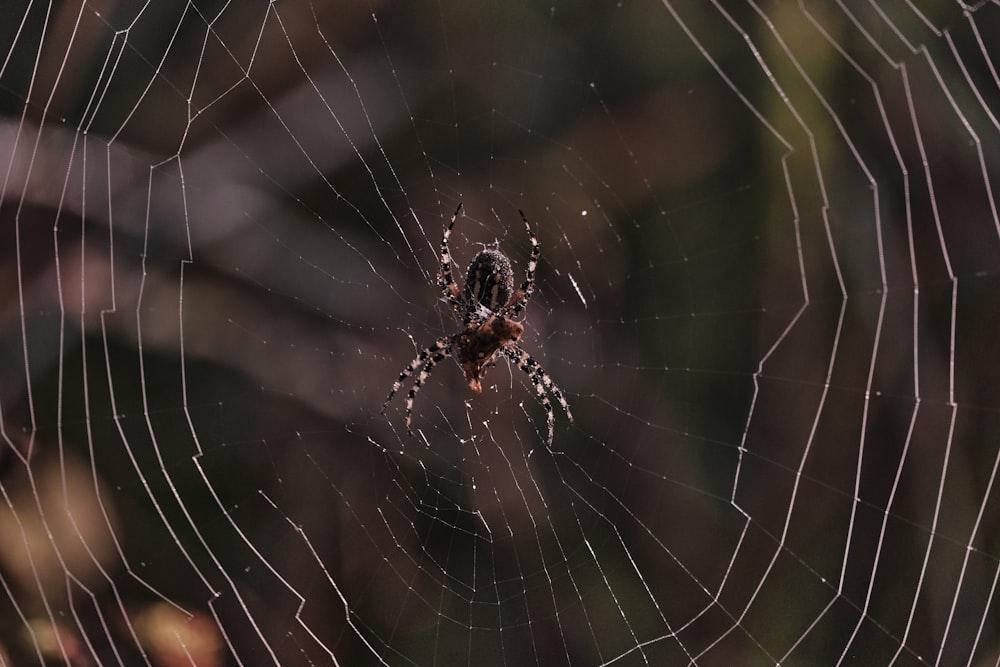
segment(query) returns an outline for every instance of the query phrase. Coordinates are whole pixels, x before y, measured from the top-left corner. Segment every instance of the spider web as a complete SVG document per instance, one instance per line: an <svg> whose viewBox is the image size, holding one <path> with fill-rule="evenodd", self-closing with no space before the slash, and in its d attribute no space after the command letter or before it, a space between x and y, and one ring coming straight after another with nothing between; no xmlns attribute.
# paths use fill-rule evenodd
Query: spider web
<svg viewBox="0 0 1000 667"><path fill-rule="evenodd" d="M508 664L994 664L1000 660L998 506L1000 224L994 191L1000 148L997 3L481 3L151 2L7 2L0 10L0 90L2 155L0 321L0 664ZM556 439L547 447L545 417L528 376L502 359L473 396L454 362L439 363L415 401L412 438L402 422L405 393L378 414L392 381L420 349L461 326L434 283L441 231L460 200L465 206L451 239L457 279L481 247L500 247L521 279L531 250L517 211L523 208L542 246L522 344L560 386L576 417L571 425L556 405Z"/></svg>

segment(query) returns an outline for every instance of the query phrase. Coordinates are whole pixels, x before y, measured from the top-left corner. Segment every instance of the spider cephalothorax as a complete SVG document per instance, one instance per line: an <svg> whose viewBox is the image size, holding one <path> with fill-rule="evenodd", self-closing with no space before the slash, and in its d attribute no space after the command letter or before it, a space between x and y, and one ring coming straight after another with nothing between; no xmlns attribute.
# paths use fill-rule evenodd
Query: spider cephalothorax
<svg viewBox="0 0 1000 667"><path fill-rule="evenodd" d="M469 388L476 393L481 393L481 380L489 366L493 364L496 353L505 345L514 345L523 333L524 329L521 324L492 315L487 321L476 327L471 327L464 331L451 337L452 353L465 373Z"/></svg>
<svg viewBox="0 0 1000 667"><path fill-rule="evenodd" d="M464 330L451 336L440 338L422 351L400 374L383 406L383 411L405 380L421 368L406 398L406 427L410 430L413 403L416 395L436 364L447 356L454 357L462 369L469 387L475 394L482 391L481 381L489 367L494 365L498 354L503 354L528 375L547 414L548 441L551 445L554 432L554 412L547 394L552 393L572 422L569 406L558 387L535 360L516 344L524 332L523 325L510 319L520 314L534 290L534 273L540 254L540 247L525 216L521 213L532 247L525 280L517 291L513 291L513 275L510 262L498 249L488 248L478 253L466 271L464 289L460 291L452 275L449 241L453 226L462 208L460 203L442 235L440 263L437 282L447 300L463 319Z"/></svg>

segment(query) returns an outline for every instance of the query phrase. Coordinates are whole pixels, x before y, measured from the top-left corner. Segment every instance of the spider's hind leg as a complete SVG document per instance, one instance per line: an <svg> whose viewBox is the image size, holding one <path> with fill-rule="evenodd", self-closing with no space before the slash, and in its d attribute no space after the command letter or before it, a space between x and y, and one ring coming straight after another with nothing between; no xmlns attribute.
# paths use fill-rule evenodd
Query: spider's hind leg
<svg viewBox="0 0 1000 667"><path fill-rule="evenodd" d="M514 294L502 313L505 317L517 317L526 306L535 289L535 272L540 256L540 244L530 225L523 211L518 210L521 216L529 237L532 248L527 267L525 280Z"/></svg>
<svg viewBox="0 0 1000 667"><path fill-rule="evenodd" d="M446 299L457 312L462 313L463 305L458 286L455 281L451 270L450 237L454 224L462 209L462 203L460 202L448 225L443 232L440 248L440 265L437 277L437 284Z"/></svg>
<svg viewBox="0 0 1000 667"><path fill-rule="evenodd" d="M451 354L451 345L450 338L446 337L437 340L431 345L421 351L399 375L382 407L383 414L390 401L403 385L404 381L415 373L417 368L421 368L412 387L407 394L405 405L405 421L408 433L412 436L411 425L412 408L416 395L436 364Z"/></svg>

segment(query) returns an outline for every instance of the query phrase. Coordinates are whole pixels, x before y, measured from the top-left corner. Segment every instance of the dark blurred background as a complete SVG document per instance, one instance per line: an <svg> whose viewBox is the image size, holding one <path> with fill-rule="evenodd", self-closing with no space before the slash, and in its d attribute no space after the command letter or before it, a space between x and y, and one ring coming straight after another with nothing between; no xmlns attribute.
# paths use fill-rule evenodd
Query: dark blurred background
<svg viewBox="0 0 1000 667"><path fill-rule="evenodd" d="M881 7L859 3L579 3L111 2L4 3L0 10L3 195L0 201L0 536L0 664L835 664L985 664L997 661L997 467L1000 226L994 197L998 153L997 4ZM546 446L545 415L525 374L500 362L474 396L451 361L439 364L415 401L413 438L404 427L405 390L379 412L397 374L424 346L462 326L435 287L441 231L459 202L465 206L451 239L457 277L480 248L497 243L522 274L531 250L517 210L529 217L543 250L522 344L558 383L574 411L571 425L557 406L555 442Z"/></svg>

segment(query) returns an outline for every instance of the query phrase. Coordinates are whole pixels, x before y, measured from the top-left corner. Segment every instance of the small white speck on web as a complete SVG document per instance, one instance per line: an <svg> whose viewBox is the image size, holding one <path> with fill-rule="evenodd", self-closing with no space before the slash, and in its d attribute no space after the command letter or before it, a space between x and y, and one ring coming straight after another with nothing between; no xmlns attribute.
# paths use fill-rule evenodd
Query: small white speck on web
<svg viewBox="0 0 1000 667"><path fill-rule="evenodd" d="M575 290L584 306L587 307L588 305L575 279L571 274L567 274Z"/></svg>

